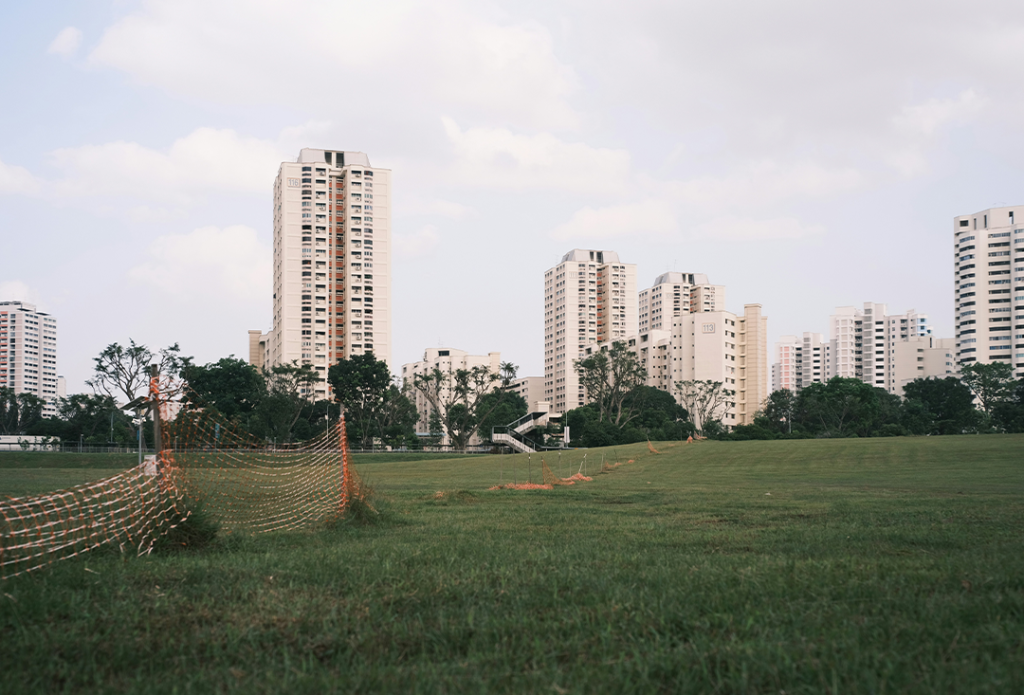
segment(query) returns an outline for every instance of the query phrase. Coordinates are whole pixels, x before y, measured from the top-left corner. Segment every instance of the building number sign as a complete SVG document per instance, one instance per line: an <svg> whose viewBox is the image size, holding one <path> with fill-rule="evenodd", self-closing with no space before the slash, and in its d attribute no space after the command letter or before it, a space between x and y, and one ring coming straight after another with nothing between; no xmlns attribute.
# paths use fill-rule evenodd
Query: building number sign
<svg viewBox="0 0 1024 695"><path fill-rule="evenodd" d="M291 187L296 187L296 188L300 186L300 180L297 178L289 178L288 181L288 186Z"/></svg>
<svg viewBox="0 0 1024 695"><path fill-rule="evenodd" d="M715 323L703 323L702 326L702 332L706 334L715 333Z"/></svg>

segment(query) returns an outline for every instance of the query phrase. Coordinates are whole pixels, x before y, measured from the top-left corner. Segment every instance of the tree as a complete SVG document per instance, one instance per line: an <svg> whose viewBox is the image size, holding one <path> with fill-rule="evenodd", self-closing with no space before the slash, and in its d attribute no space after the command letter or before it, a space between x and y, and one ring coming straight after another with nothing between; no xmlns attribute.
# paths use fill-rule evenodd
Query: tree
<svg viewBox="0 0 1024 695"><path fill-rule="evenodd" d="M574 367L578 375L580 385L584 387L587 395L597 407L600 421L608 420L612 424L620 428L639 415L642 409L624 407L628 396L635 388L646 383L647 375L646 370L635 353L630 351L626 343L616 340L608 350L600 350L586 358L574 361Z"/></svg>
<svg viewBox="0 0 1024 695"><path fill-rule="evenodd" d="M229 419L247 415L253 412L266 394L267 388L265 379L258 368L241 359L235 358L233 355L202 366L187 364L182 370L182 376L188 384L193 407L212 407Z"/></svg>
<svg viewBox="0 0 1024 695"><path fill-rule="evenodd" d="M974 395L969 387L954 377L917 379L905 385L904 423L908 430L915 434L961 434L977 427L979 420L978 413L974 406Z"/></svg>
<svg viewBox="0 0 1024 695"><path fill-rule="evenodd" d="M359 442L362 448L372 448L374 436L382 436L383 428L381 420L384 415L384 406L392 384L392 378L386 362L376 359L372 353L366 353L347 359L342 359L328 369L328 380L333 389L335 400L341 404L345 412L348 435L351 441Z"/></svg>
<svg viewBox="0 0 1024 695"><path fill-rule="evenodd" d="M711 436L708 432L718 432L722 429L721 421L732 402L731 398L735 395L735 391L724 388L723 383L710 380L689 380L676 382L675 387L679 395L679 399L687 411L696 429L706 436Z"/></svg>
<svg viewBox="0 0 1024 695"><path fill-rule="evenodd" d="M472 368L443 371L437 368L428 373L415 375L411 385L422 394L438 417L454 448L464 450L480 422L485 419L501 404L508 393L508 387L516 375L517 367L513 364L506 362L500 365L498 372L492 372L487 366L479 365ZM491 392L497 392L501 397L484 400L484 396Z"/></svg>
<svg viewBox="0 0 1024 695"><path fill-rule="evenodd" d="M269 370L264 370L262 375L267 385L267 393L261 400L254 412L258 429L257 434L283 442L291 441L296 425L305 410L311 418L312 410L306 407L311 404L307 394L312 393L315 386L320 380L320 376L310 364L299 365L294 363L274 366Z"/></svg>
<svg viewBox="0 0 1024 695"><path fill-rule="evenodd" d="M796 402L796 398L789 389L780 389L771 393L763 404L763 413L766 420L765 426L772 431L778 433L791 433Z"/></svg>
<svg viewBox="0 0 1024 695"><path fill-rule="evenodd" d="M982 409L987 415L991 415L996 405L1007 400L1011 397L1013 382L1013 365L1002 362L974 363L961 366L961 379L975 395Z"/></svg>
<svg viewBox="0 0 1024 695"><path fill-rule="evenodd" d="M379 436L387 443L394 445L405 445L411 441L415 441L415 426L418 419L418 414L415 404L393 383L386 392L377 422Z"/></svg>
<svg viewBox="0 0 1024 695"><path fill-rule="evenodd" d="M1024 432L1024 378L1016 381L1012 386L1008 398L995 406L993 412L993 420L996 425L1006 432L1017 433Z"/></svg>
<svg viewBox="0 0 1024 695"><path fill-rule="evenodd" d="M108 346L95 358L94 377L86 382L97 394L101 393L116 398L123 396L127 402L147 393L149 382L149 366L154 363L159 363L161 375L177 377L185 366L191 362L190 358L181 356L178 343L159 351L159 362L153 352L146 346L137 344L130 338L129 346L124 347L116 342Z"/></svg>
<svg viewBox="0 0 1024 695"><path fill-rule="evenodd" d="M874 432L880 407L879 403L880 395L888 395L884 390L875 388L858 379L834 377L826 383L813 383L801 390L796 402L795 420L811 432L823 437L842 437L851 435L868 436Z"/></svg>
<svg viewBox="0 0 1024 695"><path fill-rule="evenodd" d="M7 434L23 434L42 419L42 410L46 401L34 394L24 392L16 395L13 389L6 387L0 387L0 433Z"/></svg>
<svg viewBox="0 0 1024 695"><path fill-rule="evenodd" d="M623 429L622 443L649 440L661 441L686 439L694 431L687 412L669 392L651 386L641 385L632 390L627 396L624 407L640 414Z"/></svg>
<svg viewBox="0 0 1024 695"><path fill-rule="evenodd" d="M86 394L74 394L68 397L57 399L57 417L43 420L36 424L30 433L58 438L65 442L83 442L90 445L103 445L117 443L128 445L133 443L133 438L130 418L126 417L113 398L104 395Z"/></svg>

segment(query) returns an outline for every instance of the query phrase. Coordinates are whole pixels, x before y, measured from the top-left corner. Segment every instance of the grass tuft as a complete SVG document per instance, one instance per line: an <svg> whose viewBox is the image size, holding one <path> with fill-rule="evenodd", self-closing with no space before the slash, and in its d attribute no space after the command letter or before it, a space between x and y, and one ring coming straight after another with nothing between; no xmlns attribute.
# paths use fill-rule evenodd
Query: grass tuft
<svg viewBox="0 0 1024 695"><path fill-rule="evenodd" d="M207 511L200 498L187 496L171 511L169 521L175 525L172 529L157 539L153 546L154 552L172 552L205 550L211 546L218 537L221 527L219 521Z"/></svg>

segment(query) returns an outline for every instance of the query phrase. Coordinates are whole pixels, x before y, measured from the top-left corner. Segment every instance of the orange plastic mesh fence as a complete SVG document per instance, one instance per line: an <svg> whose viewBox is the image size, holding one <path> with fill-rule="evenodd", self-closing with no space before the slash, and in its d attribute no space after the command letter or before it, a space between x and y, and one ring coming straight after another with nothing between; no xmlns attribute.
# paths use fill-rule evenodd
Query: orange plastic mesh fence
<svg viewBox="0 0 1024 695"><path fill-rule="evenodd" d="M187 401L170 402L161 400L163 450L155 457L116 476L48 494L0 500L0 578L11 577L106 545L143 554L149 552L157 539L187 518L196 502L228 532L266 532L298 529L319 524L342 515L353 500L362 499L364 494L349 458L343 418L314 440L298 445L274 446L253 437L214 411L190 407ZM154 382L150 394L167 393Z"/></svg>

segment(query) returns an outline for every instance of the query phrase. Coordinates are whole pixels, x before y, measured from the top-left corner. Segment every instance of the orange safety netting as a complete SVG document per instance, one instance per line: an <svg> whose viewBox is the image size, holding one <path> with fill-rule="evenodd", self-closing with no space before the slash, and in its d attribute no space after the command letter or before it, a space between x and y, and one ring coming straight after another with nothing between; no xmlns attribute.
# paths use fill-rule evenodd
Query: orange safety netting
<svg viewBox="0 0 1024 695"><path fill-rule="evenodd" d="M353 501L365 497L357 475L350 463L343 417L316 439L299 445L271 446L239 429L216 412L190 406L186 399L169 402L155 379L151 385L151 398L161 414L162 450L142 464L116 476L48 494L0 500L0 578L11 577L106 545L143 554L149 552L157 539L187 519L197 504L227 531L260 532L301 529L341 516Z"/></svg>

